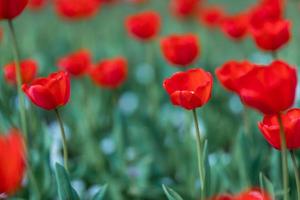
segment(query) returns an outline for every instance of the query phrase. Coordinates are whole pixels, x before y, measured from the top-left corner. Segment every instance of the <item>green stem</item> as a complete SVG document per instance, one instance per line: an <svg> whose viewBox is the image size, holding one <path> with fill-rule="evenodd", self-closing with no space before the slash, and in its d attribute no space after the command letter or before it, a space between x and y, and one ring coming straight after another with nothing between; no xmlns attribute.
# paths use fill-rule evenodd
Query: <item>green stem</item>
<svg viewBox="0 0 300 200"><path fill-rule="evenodd" d="M280 112L277 116L280 128L280 132L281 146L282 164L283 181L284 191L284 200L288 200L289 198L289 194L288 196L289 191L288 184L289 180L288 179L288 169L287 154L286 137L285 139L284 127L281 116Z"/></svg>
<svg viewBox="0 0 300 200"><path fill-rule="evenodd" d="M202 151L201 140L200 131L199 127L197 114L195 108L193 111L193 116L195 125L196 133L197 149L198 167L200 179L201 187L201 200L204 200L205 198L205 169L202 156L203 156Z"/></svg>
<svg viewBox="0 0 300 200"><path fill-rule="evenodd" d="M273 59L274 60L278 59L278 53L275 51L273 51L271 52Z"/></svg>
<svg viewBox="0 0 300 200"><path fill-rule="evenodd" d="M67 171L68 171L68 155L67 144L66 137L65 133L62 119L58 110L59 109L55 109L56 116L60 126L61 131L61 135L63 144L63 150L64 162L64 166Z"/></svg>
<svg viewBox="0 0 300 200"><path fill-rule="evenodd" d="M298 200L300 200L300 182L299 173L297 165L296 154L295 156L295 151L290 151L290 152L292 159L293 166L295 175L296 184L297 190L297 194Z"/></svg>
<svg viewBox="0 0 300 200"><path fill-rule="evenodd" d="M243 115L244 127L245 135L249 136L250 135L249 126L249 118L247 110L247 108L245 105L243 111Z"/></svg>
<svg viewBox="0 0 300 200"><path fill-rule="evenodd" d="M22 81L21 74L20 57L19 50L17 42L15 30L13 24L14 23L10 20L8 20L8 23L11 36L13 45L13 51L15 59L16 71L17 86L18 96L19 108L20 116L22 131L24 135L26 142L27 140L27 132L26 121L25 110L24 97L22 91Z"/></svg>

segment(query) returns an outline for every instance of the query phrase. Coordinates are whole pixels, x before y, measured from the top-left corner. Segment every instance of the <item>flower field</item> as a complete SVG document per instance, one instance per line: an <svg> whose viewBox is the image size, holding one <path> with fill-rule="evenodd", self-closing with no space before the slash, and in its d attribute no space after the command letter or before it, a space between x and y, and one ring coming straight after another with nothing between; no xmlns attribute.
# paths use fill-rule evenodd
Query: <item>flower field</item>
<svg viewBox="0 0 300 200"><path fill-rule="evenodd" d="M300 61L300 23L299 19L300 1L294 0L77 0L0 0L0 199L25 200L161 200L300 200L299 156L300 140L300 118L298 76Z"/></svg>

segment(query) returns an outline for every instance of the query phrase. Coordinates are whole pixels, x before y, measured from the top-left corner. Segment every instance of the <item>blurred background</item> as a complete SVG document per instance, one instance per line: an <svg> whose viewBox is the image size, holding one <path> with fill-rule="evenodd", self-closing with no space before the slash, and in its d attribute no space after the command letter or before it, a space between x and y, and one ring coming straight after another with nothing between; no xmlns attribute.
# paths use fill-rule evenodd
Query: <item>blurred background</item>
<svg viewBox="0 0 300 200"><path fill-rule="evenodd" d="M163 79L178 71L187 70L172 67L163 58L160 50L159 39L149 43L139 42L128 35L124 27L124 19L130 14L145 10L157 10L161 15L162 23L159 37L175 33L195 33L200 37L201 51L198 61L187 68L200 67L214 74L214 70L228 60L238 60L247 59L257 63L269 63L272 59L270 54L259 51L251 39L247 38L239 43L233 42L217 29L209 29L199 22L199 18L179 19L171 13L168 0L149 0L142 4L122 3L103 4L95 17L75 21L63 19L56 14L50 1L42 9L36 10L28 9L14 21L22 59L33 58L39 63L39 76L46 76L50 73L58 70L56 63L60 57L81 48L91 49L95 63L103 59L121 55L128 59L128 78L124 85L114 90L103 89L94 85L88 76L72 79L70 102L61 111L68 138L70 178L72 185L82 199L91 199L102 185L109 184L105 199L119 200L126 199L135 200L166 199L161 186L165 184L172 188L185 199L199 199L200 186L197 168L195 132L192 113L172 105L162 86ZM214 78L213 94L210 102L198 111L201 133L207 140L207 164L211 168L207 180L208 187L207 196L223 192L236 193L248 187L260 185L260 178L265 177L272 182L272 186L276 194L280 195L281 184L280 169L280 153L271 148L263 138L257 127L257 123L262 117L254 111L247 110L249 133L245 134L244 123L244 109L238 97L222 88L218 81ZM29 153L33 171L37 178L38 186L44 200L57 198L57 192L54 173L54 166L56 162L62 163L59 127L53 112L47 112L26 101L29 136ZM280 51L279 57L296 66L300 65L299 0L288 0L286 10L286 17L292 21L293 36L288 45ZM0 78L0 130L5 133L9 128L18 124L16 89ZM0 66L13 61L12 45L6 22L0 22L4 32L0 42ZM230 13L237 13L258 2L251 0L212 0L205 3L209 5L221 6ZM16 196L27 199L34 194L31 187L24 187ZM26 178L23 184L28 184ZM3 69L0 75L3 78ZM294 183L293 176L290 181Z"/></svg>

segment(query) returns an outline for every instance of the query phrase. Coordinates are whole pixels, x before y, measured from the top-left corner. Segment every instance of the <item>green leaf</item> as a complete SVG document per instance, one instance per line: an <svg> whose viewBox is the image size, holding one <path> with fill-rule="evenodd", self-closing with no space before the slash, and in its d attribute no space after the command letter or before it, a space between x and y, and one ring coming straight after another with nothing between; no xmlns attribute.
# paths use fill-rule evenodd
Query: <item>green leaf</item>
<svg viewBox="0 0 300 200"><path fill-rule="evenodd" d="M60 200L78 200L80 199L78 195L74 189L72 187L67 173L64 167L57 163L56 164L56 169L55 171L57 184L59 197Z"/></svg>
<svg viewBox="0 0 300 200"><path fill-rule="evenodd" d="M271 181L261 172L260 172L259 176L260 184L260 188L263 189L267 190L270 195L271 195L272 199L275 199L275 194L274 187Z"/></svg>
<svg viewBox="0 0 300 200"><path fill-rule="evenodd" d="M101 188L92 199L93 200L103 200L106 193L107 188L107 184L102 187Z"/></svg>
<svg viewBox="0 0 300 200"><path fill-rule="evenodd" d="M168 199L169 200L183 200L183 198L173 190L172 189L167 187L168 186L162 185L164 191Z"/></svg>

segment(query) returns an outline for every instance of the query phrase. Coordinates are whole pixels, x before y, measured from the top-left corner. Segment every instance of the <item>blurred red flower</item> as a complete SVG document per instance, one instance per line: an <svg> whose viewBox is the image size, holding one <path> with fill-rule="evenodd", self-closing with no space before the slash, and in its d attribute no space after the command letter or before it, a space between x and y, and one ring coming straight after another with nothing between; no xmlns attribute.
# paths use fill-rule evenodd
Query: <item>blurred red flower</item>
<svg viewBox="0 0 300 200"><path fill-rule="evenodd" d="M252 35L254 39L257 46L263 50L268 51L275 51L282 47L283 46L290 40L291 34L291 24L289 21L285 20L279 20L281 21L272 22L268 22L264 24L262 28L258 29L253 29L252 31Z"/></svg>
<svg viewBox="0 0 300 200"><path fill-rule="evenodd" d="M250 71L253 69L253 64L247 61L237 61L231 60L233 61L229 61L222 65L221 67L217 68L215 72L218 79L222 85L224 87L230 91L234 92L238 92L239 90L239 86L238 82L241 77L245 75Z"/></svg>
<svg viewBox="0 0 300 200"><path fill-rule="evenodd" d="M242 192L236 196L234 200L272 200L271 196L265 191L262 190L258 188L251 188L253 189L249 189L243 192Z"/></svg>
<svg viewBox="0 0 300 200"><path fill-rule="evenodd" d="M228 194L219 194L221 195L217 195L210 198L209 200L235 200L235 199L232 195Z"/></svg>
<svg viewBox="0 0 300 200"><path fill-rule="evenodd" d="M152 11L148 10L150 11L144 11L133 15L129 15L126 19L125 22L125 26L127 30L127 32L135 38L140 40L144 40L144 41L155 38L159 32L160 28L160 16L158 12Z"/></svg>
<svg viewBox="0 0 300 200"><path fill-rule="evenodd" d="M231 16L226 16L223 18L222 25L222 29L223 31L229 38L237 40L243 39L247 34L249 29L248 28L249 20L248 15L244 14L246 13L243 13L239 14Z"/></svg>
<svg viewBox="0 0 300 200"><path fill-rule="evenodd" d="M58 14L63 17L69 19L79 19L91 17L93 16L99 11L101 3L99 0L55 0L55 8Z"/></svg>
<svg viewBox="0 0 300 200"><path fill-rule="evenodd" d="M200 47L198 39L198 37L194 34L189 33L189 34L176 35L172 35L162 38L160 43L161 47L161 50L165 59L171 64L180 67L184 67L191 64L196 60L200 53Z"/></svg>
<svg viewBox="0 0 300 200"><path fill-rule="evenodd" d="M0 134L0 190L0 194L3 193L7 195L12 195L18 190L21 185L25 173L26 167L26 152L22 135L17 129L11 129L7 135Z"/></svg>
<svg viewBox="0 0 300 200"><path fill-rule="evenodd" d="M178 17L185 17L190 16L196 13L197 10L200 4L200 0L171 0L170 3L170 7L173 14Z"/></svg>
<svg viewBox="0 0 300 200"><path fill-rule="evenodd" d="M177 106L179 106L189 110L195 109L202 106L208 102L211 96L213 81L211 74L207 72L200 68L195 69L191 69L184 72L178 72L173 75L169 78L165 79L163 86L169 95L172 103Z"/></svg>
<svg viewBox="0 0 300 200"><path fill-rule="evenodd" d="M1 42L3 38L4 32L2 27L0 27L0 42Z"/></svg>
<svg viewBox="0 0 300 200"><path fill-rule="evenodd" d="M286 113L281 115L282 121L283 121L285 138L286 138L287 149L291 150L300 148L300 109L298 108L289 109ZM261 132L265 138L273 147L277 149L281 149L280 128L277 115L266 115L261 122L258 123L258 126Z"/></svg>
<svg viewBox="0 0 300 200"><path fill-rule="evenodd" d="M29 2L28 7L33 10L39 10L43 8L46 4L47 0L29 0Z"/></svg>
<svg viewBox="0 0 300 200"><path fill-rule="evenodd" d="M268 66L256 66L249 72L245 75L240 78L237 84L239 88L239 93L240 97L244 104L248 106L256 109L265 114L277 114L291 107L293 104L295 97L297 81L297 74L296 69L290 66L286 63L278 60L273 62Z"/></svg>
<svg viewBox="0 0 300 200"><path fill-rule="evenodd" d="M69 101L70 95L70 80L69 76L67 72L55 72L44 78L38 78L34 80L29 84L23 84L22 88L23 90L31 101L36 105L44 109L48 110L52 110L65 105Z"/></svg>
<svg viewBox="0 0 300 200"><path fill-rule="evenodd" d="M89 50L85 49L81 49L77 51L63 57L58 60L57 64L59 68L66 71L70 74L74 76L79 76L83 75L87 73L92 64L91 52Z"/></svg>
<svg viewBox="0 0 300 200"><path fill-rule="evenodd" d="M21 77L22 83L30 83L36 76L38 68L38 65L36 61L32 59L28 59L26 60L22 60L20 64L21 73ZM4 69L4 77L8 83L12 84L16 84L17 83L16 74L16 66L15 61L4 66L3 71Z"/></svg>
<svg viewBox="0 0 300 200"><path fill-rule="evenodd" d="M221 23L223 21L224 15L225 15L222 7L217 6L214 6L205 8L199 10L199 18L200 22L209 27L218 27Z"/></svg>
<svg viewBox="0 0 300 200"><path fill-rule="evenodd" d="M103 60L97 64L94 68L92 68L90 73L91 75L91 79L98 85L105 88L112 89L116 88L123 84L127 77L128 71L127 61L125 58L121 57L115 57L117 58L107 59Z"/></svg>
<svg viewBox="0 0 300 200"><path fill-rule="evenodd" d="M0 20L3 19L8 19L10 20L16 17L21 14L21 13L25 8L28 2L28 0L0 0Z"/></svg>

